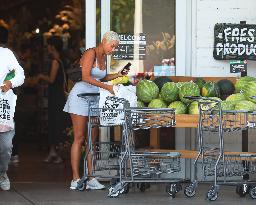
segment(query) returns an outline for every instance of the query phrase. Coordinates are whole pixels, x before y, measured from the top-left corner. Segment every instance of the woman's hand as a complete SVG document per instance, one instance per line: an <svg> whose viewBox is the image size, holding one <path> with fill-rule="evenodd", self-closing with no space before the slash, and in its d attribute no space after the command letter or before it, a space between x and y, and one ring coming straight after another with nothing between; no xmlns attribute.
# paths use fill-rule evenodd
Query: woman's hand
<svg viewBox="0 0 256 205"><path fill-rule="evenodd" d="M113 85L108 85L107 89L110 93L114 95L115 94L113 89Z"/></svg>
<svg viewBox="0 0 256 205"><path fill-rule="evenodd" d="M129 70L125 69L124 70L120 70L117 74L118 74L118 77L126 76L128 74Z"/></svg>
<svg viewBox="0 0 256 205"><path fill-rule="evenodd" d="M9 81L4 81L2 86L1 87L2 92L6 92L10 89L12 88L12 84L11 81L7 80Z"/></svg>

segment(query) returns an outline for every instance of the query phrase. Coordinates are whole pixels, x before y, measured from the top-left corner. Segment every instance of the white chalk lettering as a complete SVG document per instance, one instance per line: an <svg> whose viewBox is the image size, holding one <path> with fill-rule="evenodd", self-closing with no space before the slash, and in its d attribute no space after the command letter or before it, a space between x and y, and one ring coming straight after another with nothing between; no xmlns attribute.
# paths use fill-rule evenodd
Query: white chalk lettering
<svg viewBox="0 0 256 205"><path fill-rule="evenodd" d="M248 31L248 35L251 37L247 38L247 42L248 41L252 43L254 42L254 37L255 29L249 29Z"/></svg>
<svg viewBox="0 0 256 205"><path fill-rule="evenodd" d="M241 31L240 38L240 42L246 42L246 37L243 37L247 35L247 28L242 28Z"/></svg>
<svg viewBox="0 0 256 205"><path fill-rule="evenodd" d="M232 42L236 40L237 44L239 42L239 38L240 32L239 28L234 28L232 31Z"/></svg>
<svg viewBox="0 0 256 205"><path fill-rule="evenodd" d="M224 30L225 40L228 41L228 36L232 35L231 34L231 28L229 27Z"/></svg>
<svg viewBox="0 0 256 205"><path fill-rule="evenodd" d="M243 44L238 44L238 55L243 55L245 52L245 45Z"/></svg>

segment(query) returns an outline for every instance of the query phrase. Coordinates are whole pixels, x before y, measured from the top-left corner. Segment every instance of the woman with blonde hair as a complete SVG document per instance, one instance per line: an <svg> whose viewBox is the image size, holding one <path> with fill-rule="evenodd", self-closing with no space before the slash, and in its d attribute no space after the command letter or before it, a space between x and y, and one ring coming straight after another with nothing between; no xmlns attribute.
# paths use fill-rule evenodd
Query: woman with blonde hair
<svg viewBox="0 0 256 205"><path fill-rule="evenodd" d="M78 183L80 179L79 171L79 167L81 156L82 147L86 138L87 134L88 110L88 102L78 97L77 95L83 93L98 93L100 88L107 90L111 93L113 93L113 86L103 83L104 82L109 81L122 76L121 71L117 73L113 74L107 74L106 67L106 56L112 54L119 44L119 37L117 33L112 31L109 31L105 33L101 42L97 47L91 48L85 51L82 56L80 62L82 69L82 81L76 83L72 89L69 95L65 106L63 111L70 113L71 118L73 127L74 135L74 141L71 147L71 164L73 175L73 179L71 183L70 189L75 190L78 188ZM105 186L99 183L96 179L92 177L92 168L91 157L88 153L87 157L88 171L89 177L87 182L86 189L104 189ZM92 133L93 143L98 133L97 128L93 128ZM128 74L126 72L124 75Z"/></svg>

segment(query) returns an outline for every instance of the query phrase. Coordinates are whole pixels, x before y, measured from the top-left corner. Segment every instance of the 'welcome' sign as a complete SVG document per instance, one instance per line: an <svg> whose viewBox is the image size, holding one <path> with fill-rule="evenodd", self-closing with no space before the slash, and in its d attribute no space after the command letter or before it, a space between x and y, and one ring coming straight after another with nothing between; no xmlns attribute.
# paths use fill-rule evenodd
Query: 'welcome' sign
<svg viewBox="0 0 256 205"><path fill-rule="evenodd" d="M219 60L245 60L243 59L252 60L256 60L256 25L246 24L228 24L223 23L219 24L216 24L214 28L214 48L213 55L214 59Z"/></svg>

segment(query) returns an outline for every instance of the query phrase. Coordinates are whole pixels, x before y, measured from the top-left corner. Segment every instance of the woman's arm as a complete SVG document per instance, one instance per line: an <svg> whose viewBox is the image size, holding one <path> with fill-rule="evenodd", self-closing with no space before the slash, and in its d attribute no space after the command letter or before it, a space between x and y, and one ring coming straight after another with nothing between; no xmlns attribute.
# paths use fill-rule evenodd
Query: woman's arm
<svg viewBox="0 0 256 205"><path fill-rule="evenodd" d="M54 83L55 80L57 75L58 70L60 67L60 66L59 62L55 59L52 61L50 73L49 75L41 74L39 74L38 78L47 82L51 84Z"/></svg>
<svg viewBox="0 0 256 205"><path fill-rule="evenodd" d="M81 59L80 64L82 67L82 80L88 83L104 89L109 91L109 92L113 93L113 87L112 85L108 85L103 83L99 81L98 81L91 76L91 71L94 63L95 55L96 55L94 49L88 49L83 55Z"/></svg>
<svg viewBox="0 0 256 205"><path fill-rule="evenodd" d="M108 74L102 79L100 80L103 82L105 82L113 80L119 77L120 77L124 76L119 72L118 73Z"/></svg>

